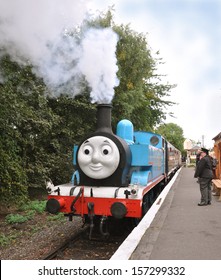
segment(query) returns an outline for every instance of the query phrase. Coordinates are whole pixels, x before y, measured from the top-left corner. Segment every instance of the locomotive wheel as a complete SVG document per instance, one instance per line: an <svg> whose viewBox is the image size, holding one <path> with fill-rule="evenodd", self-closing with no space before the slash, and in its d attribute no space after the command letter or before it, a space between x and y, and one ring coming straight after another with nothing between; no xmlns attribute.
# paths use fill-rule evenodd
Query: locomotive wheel
<svg viewBox="0 0 221 280"><path fill-rule="evenodd" d="M152 205L155 199L154 199L155 197L154 192L155 191L151 190L143 197L142 210L142 217L146 214ZM134 227L138 225L142 218L141 219L137 218L133 218L132 221L132 226Z"/></svg>
<svg viewBox="0 0 221 280"><path fill-rule="evenodd" d="M142 216L144 216L150 208L152 205L154 201L154 194L153 190L151 190L144 196L143 200L142 209Z"/></svg>
<svg viewBox="0 0 221 280"><path fill-rule="evenodd" d="M165 186L165 182L164 181L160 183L154 188L154 199L156 199L160 194L163 190Z"/></svg>

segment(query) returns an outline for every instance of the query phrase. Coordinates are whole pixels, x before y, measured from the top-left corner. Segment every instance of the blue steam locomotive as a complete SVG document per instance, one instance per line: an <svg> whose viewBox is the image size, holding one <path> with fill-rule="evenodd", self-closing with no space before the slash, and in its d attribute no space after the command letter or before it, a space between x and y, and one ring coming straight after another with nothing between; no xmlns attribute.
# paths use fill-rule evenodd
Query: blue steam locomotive
<svg viewBox="0 0 221 280"><path fill-rule="evenodd" d="M117 124L116 134L113 133L111 125L111 112L112 106L108 104L100 104L97 108L97 128L95 132L87 137L78 145L74 147L73 163L75 170L70 183L56 186L51 185L48 189L49 194L46 208L51 213L55 214L59 212L63 212L72 220L73 216L78 215L82 216L83 220L91 224L93 228L94 219L99 220L101 233L104 234L103 229L104 222L111 218L119 219L130 218L137 220L141 219L148 210L167 182L181 165L181 152L160 135L155 133L149 132L134 131L133 124L128 120L122 120Z"/></svg>

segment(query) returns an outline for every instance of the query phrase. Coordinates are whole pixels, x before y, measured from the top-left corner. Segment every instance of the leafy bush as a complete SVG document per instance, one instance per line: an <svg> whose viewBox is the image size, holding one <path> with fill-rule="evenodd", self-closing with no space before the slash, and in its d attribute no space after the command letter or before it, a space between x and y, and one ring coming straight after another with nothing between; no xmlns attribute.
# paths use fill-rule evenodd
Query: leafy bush
<svg viewBox="0 0 221 280"><path fill-rule="evenodd" d="M5 219L6 219L7 223L13 224L18 223L23 223L27 221L28 221L28 217L24 216L20 214L10 214L8 215L7 215Z"/></svg>
<svg viewBox="0 0 221 280"><path fill-rule="evenodd" d="M12 235L11 234L9 235L5 235L4 233L0 233L0 246L4 246L8 245L11 241L11 240L16 239L17 235L16 234Z"/></svg>
<svg viewBox="0 0 221 280"><path fill-rule="evenodd" d="M36 211L34 210L30 210L28 211L24 214L23 215L19 214L10 214L6 216L6 219L5 217L7 223L12 224L19 223L23 223L29 220L33 219L33 218L36 213Z"/></svg>
<svg viewBox="0 0 221 280"><path fill-rule="evenodd" d="M21 205L18 209L22 211L33 210L40 214L44 212L46 207L46 200L41 201L37 200L33 200L35 201L31 201Z"/></svg>

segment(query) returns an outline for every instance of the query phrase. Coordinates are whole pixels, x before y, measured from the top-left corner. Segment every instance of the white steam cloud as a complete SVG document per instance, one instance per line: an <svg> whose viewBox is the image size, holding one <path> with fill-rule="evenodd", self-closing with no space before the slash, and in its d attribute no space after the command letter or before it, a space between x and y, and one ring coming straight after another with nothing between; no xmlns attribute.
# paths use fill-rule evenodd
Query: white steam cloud
<svg viewBox="0 0 221 280"><path fill-rule="evenodd" d="M86 3L90 1L82 0L0 0L0 53L7 52L13 60L23 65L27 64L27 61L33 65L33 70L38 76L43 78L46 84L55 96L57 96L62 93L68 94L73 97L81 92L81 84L83 76L91 88L91 98L92 102L103 103L110 103L114 95L114 87L118 85L118 80L116 74L118 70L115 52L118 39L117 35L109 28L101 29L91 28L86 30L81 38L77 38L71 35L74 32L83 24L85 19L89 17Z"/></svg>
<svg viewBox="0 0 221 280"><path fill-rule="evenodd" d="M118 80L116 76L116 72L118 71L117 60L115 56L115 52L118 39L117 35L109 28L107 29L91 29L86 32L85 37L82 42L82 56L79 62L79 68L81 72L85 75L86 79L91 87L92 88L91 95L92 100L94 101L98 98L99 103L110 103L112 99L113 95L113 86L118 86Z"/></svg>

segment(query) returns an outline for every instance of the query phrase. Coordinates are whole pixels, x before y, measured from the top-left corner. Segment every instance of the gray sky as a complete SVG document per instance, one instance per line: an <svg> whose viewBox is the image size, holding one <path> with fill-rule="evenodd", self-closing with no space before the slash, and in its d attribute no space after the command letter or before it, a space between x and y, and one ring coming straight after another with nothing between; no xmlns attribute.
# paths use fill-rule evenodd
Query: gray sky
<svg viewBox="0 0 221 280"><path fill-rule="evenodd" d="M212 138L216 136L221 130L220 120L221 86L221 1L217 0L83 0L15 0L0 0L0 51L2 45L14 60L22 64L28 59L32 63L34 72L44 78L45 82L55 95L60 93L61 85L65 85L65 90L70 93L73 97L80 92L80 84L78 78L84 74L92 89L92 101L101 103L108 92L112 98L113 89L118 83L116 76L117 69L115 53L116 45L116 37L111 30L91 30L85 33L79 49L79 43L72 40L68 35L68 30L78 26L88 15L88 7L94 15L96 10L105 11L109 7L115 5L115 22L119 24L131 24L132 29L147 35L147 39L154 58L157 50L165 63L158 68L158 74L166 75L164 83L177 84L176 88L172 90L169 100L178 104L167 109L173 111L175 118L168 118L166 122L172 122L182 127L185 137L201 143L204 135L204 144L209 148L213 146ZM4 82L0 70L0 81ZM108 90L104 89L104 85L108 85ZM97 99L100 92L102 97ZM108 77L104 83L104 77Z"/></svg>
<svg viewBox="0 0 221 280"><path fill-rule="evenodd" d="M162 57L165 64L159 68L158 73L167 75L166 80L171 84L177 84L176 88L172 90L170 100L179 104L169 108L169 111L173 111L176 118L168 118L166 122L171 122L175 123L183 128L185 137L197 141L201 141L204 134L204 143L208 148L213 146L212 138L221 132L221 127L220 123L221 115L220 111L221 99L221 0L120 0L93 0L91 4L92 9L105 10L109 6L115 5L115 22L125 24L130 23L133 30L147 34L147 40L152 50L153 56L156 51L160 51L160 57Z"/></svg>

